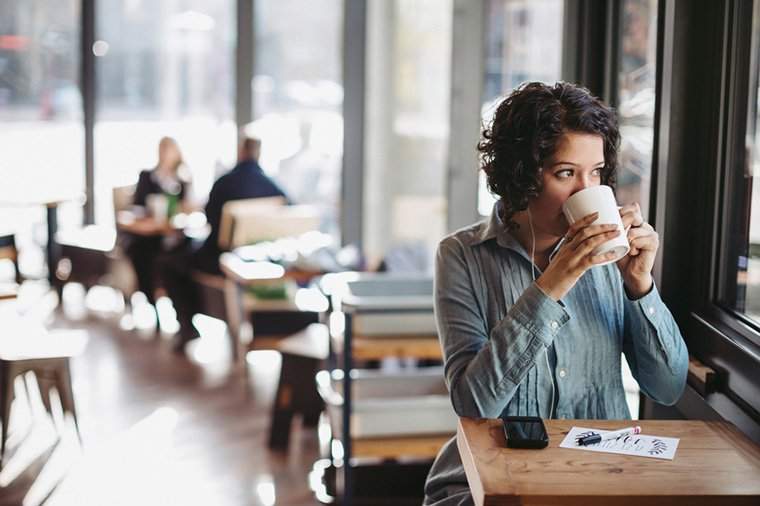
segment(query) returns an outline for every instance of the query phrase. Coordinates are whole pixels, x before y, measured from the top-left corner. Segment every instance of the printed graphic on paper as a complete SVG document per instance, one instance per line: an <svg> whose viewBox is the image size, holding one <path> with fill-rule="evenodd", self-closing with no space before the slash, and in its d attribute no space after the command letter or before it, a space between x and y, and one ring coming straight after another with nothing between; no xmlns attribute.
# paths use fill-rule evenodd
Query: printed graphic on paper
<svg viewBox="0 0 760 506"><path fill-rule="evenodd" d="M625 436L617 439L606 440L599 443L583 446L576 444L578 438L590 433L604 434L609 431L577 427L573 427L559 446L564 448L598 452L611 453L673 460L680 438L665 437L642 434Z"/></svg>

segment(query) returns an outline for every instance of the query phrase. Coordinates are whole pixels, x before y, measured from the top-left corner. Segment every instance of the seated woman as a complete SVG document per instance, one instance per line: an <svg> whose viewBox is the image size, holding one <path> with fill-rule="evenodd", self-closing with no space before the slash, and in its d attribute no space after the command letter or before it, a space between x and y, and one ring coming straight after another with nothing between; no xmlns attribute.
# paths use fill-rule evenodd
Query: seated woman
<svg viewBox="0 0 760 506"><path fill-rule="evenodd" d="M612 264L608 255L593 255L594 248L621 233L614 225L592 224L597 215L591 214L569 226L560 208L567 198L581 189L602 184L614 186L620 138L615 114L585 89L566 83L554 84L530 83L517 89L499 105L490 128L486 128L478 147L490 190L500 197L489 220L457 231L440 242L436 263L435 309L445 364L445 375L454 409L460 417L493 418L514 415L577 419L630 419L621 376L621 352L625 356L644 394L663 404L675 404L684 389L688 360L687 350L673 317L660 299L651 274L658 247L658 235L643 218L638 204L624 205L620 211L631 249L627 256ZM448 505L473 503L454 438L443 447L430 471L425 488L425 504Z"/></svg>
<svg viewBox="0 0 760 506"><path fill-rule="evenodd" d="M149 195L167 195L167 202L171 199L176 202L178 211L187 211L190 207L190 179L184 169L182 156L176 141L170 137L164 137L159 141L158 154L158 162L155 168L141 171L135 191L133 205L143 207L147 207ZM155 306L155 291L158 284L157 279L158 273L155 268L156 260L165 248L165 238L162 234L150 235L141 235L129 234L126 246L126 253L134 267L138 283L138 289L145 294L149 302Z"/></svg>

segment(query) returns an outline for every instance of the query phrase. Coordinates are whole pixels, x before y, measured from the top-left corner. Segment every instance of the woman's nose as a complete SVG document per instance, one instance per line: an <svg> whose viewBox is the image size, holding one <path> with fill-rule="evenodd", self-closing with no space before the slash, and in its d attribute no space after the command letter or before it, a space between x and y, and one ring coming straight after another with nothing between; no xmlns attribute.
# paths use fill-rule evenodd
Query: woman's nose
<svg viewBox="0 0 760 506"><path fill-rule="evenodd" d="M584 189L595 185L596 183L595 179L590 175L579 175L578 179L577 177L575 192L579 191Z"/></svg>

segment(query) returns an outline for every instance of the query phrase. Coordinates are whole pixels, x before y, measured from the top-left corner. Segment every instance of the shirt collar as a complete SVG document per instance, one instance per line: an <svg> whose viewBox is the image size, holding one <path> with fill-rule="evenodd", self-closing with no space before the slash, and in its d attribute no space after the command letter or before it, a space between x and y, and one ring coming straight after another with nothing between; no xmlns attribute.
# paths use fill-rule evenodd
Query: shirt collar
<svg viewBox="0 0 760 506"><path fill-rule="evenodd" d="M512 250L519 254L530 261L530 255L514 236L509 231L506 225L501 218L503 207L503 203L499 200L494 204L490 218L482 223L476 240L472 245L478 245L490 240L495 239L498 245L504 248ZM565 239L561 239L557 244L550 255L550 261L558 251Z"/></svg>

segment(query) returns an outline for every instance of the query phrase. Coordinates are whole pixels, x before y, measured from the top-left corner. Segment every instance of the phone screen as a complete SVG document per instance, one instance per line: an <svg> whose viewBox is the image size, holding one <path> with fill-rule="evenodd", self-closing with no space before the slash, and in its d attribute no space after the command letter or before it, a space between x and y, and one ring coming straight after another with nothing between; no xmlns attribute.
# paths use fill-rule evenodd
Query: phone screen
<svg viewBox="0 0 760 506"><path fill-rule="evenodd" d="M508 417L503 420L508 446L522 448L540 448L545 447L548 443L548 436L541 418L535 417Z"/></svg>

